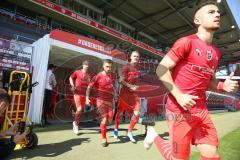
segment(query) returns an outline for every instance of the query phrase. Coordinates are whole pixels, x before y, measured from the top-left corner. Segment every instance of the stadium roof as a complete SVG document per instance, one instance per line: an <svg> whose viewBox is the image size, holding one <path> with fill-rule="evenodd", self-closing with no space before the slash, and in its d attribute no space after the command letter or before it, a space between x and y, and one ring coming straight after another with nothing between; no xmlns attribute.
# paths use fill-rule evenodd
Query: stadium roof
<svg viewBox="0 0 240 160"><path fill-rule="evenodd" d="M200 0L79 0L79 2L87 3L103 11L104 16L111 16L116 17L136 29L136 31L145 33L157 41L159 45L163 50L172 45L175 40L181 37L195 32L195 28L192 20L194 11ZM214 41L224 55L220 65L226 64L230 61L240 61L240 32L239 27L240 21L237 13L240 7L240 3L239 0L229 0L228 3L232 5L227 4L226 0L222 0L220 4L221 20L221 27L214 36ZM32 1L22 1L19 3L13 0L8 0L17 4L39 12L45 14L52 16L58 19L86 30L92 33L99 34L107 39L120 40L115 37L112 37L89 27L73 21L66 17L53 12L53 11L44 9L30 3Z"/></svg>
<svg viewBox="0 0 240 160"><path fill-rule="evenodd" d="M142 31L142 32L146 33L156 39L162 47L170 47L176 39L181 37L195 32L195 28L192 21L193 14L197 4L199 3L199 0L133 0L88 0L87 2L92 4L98 8L102 9L106 15L111 15L118 18L127 23L133 26L138 32ZM239 27L236 22L234 16L225 0L220 3L221 19L221 26L220 30L216 33L214 41L223 53L223 58L222 63L226 63L229 61L240 60L240 32ZM231 4L235 1L235 7L236 9L237 2L240 9L240 4L239 0L235 0L231 0Z"/></svg>

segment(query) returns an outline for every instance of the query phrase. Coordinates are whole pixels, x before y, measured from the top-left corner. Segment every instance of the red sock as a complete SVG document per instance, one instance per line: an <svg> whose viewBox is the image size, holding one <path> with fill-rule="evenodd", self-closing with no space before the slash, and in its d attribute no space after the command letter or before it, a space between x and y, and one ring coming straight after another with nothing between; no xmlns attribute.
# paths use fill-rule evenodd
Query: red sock
<svg viewBox="0 0 240 160"><path fill-rule="evenodd" d="M219 157L208 158L206 157L201 156L201 160L221 160L221 158Z"/></svg>
<svg viewBox="0 0 240 160"><path fill-rule="evenodd" d="M102 135L102 139L106 139L106 135L107 129L106 124L101 123L100 126L101 133Z"/></svg>
<svg viewBox="0 0 240 160"><path fill-rule="evenodd" d="M80 111L76 111L75 114L75 125L78 125L80 121L81 113Z"/></svg>
<svg viewBox="0 0 240 160"><path fill-rule="evenodd" d="M161 153L163 157L167 160L170 160L171 158L171 151L172 147L170 143L169 142L162 139L161 137L157 136L154 141L154 142L158 149Z"/></svg>
<svg viewBox="0 0 240 160"><path fill-rule="evenodd" d="M128 130L129 132L133 132L132 131L139 118L139 115L137 116L133 114L133 116L132 116Z"/></svg>
<svg viewBox="0 0 240 160"><path fill-rule="evenodd" d="M121 118L121 114L118 112L116 113L115 122L115 129L118 129Z"/></svg>

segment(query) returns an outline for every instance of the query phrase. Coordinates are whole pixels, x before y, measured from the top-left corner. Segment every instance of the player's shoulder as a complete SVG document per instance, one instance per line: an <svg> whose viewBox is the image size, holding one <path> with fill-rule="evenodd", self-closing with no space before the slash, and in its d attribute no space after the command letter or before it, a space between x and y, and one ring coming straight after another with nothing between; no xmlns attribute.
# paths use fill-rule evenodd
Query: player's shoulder
<svg viewBox="0 0 240 160"><path fill-rule="evenodd" d="M139 65L134 65L130 63L129 63L124 66L122 67L126 69L133 70L141 68Z"/></svg>
<svg viewBox="0 0 240 160"><path fill-rule="evenodd" d="M131 64L129 63L126 64L121 67L123 68L127 68L131 67Z"/></svg>
<svg viewBox="0 0 240 160"><path fill-rule="evenodd" d="M79 73L77 74L82 73L82 71L78 69L73 72L75 73Z"/></svg>
<svg viewBox="0 0 240 160"><path fill-rule="evenodd" d="M121 71L125 71L129 70L130 66L131 67L130 63L128 63L126 64L121 67Z"/></svg>
<svg viewBox="0 0 240 160"><path fill-rule="evenodd" d="M73 70L75 71L71 72L71 76L75 75L76 77L77 73L77 70Z"/></svg>
<svg viewBox="0 0 240 160"><path fill-rule="evenodd" d="M95 77L101 77L103 75L102 72L100 72L96 74Z"/></svg>
<svg viewBox="0 0 240 160"><path fill-rule="evenodd" d="M138 66L137 64L135 68L139 71L143 69L143 67L138 64Z"/></svg>
<svg viewBox="0 0 240 160"><path fill-rule="evenodd" d="M101 73L102 72L98 73L92 76L91 80L94 81L98 81L101 77Z"/></svg>

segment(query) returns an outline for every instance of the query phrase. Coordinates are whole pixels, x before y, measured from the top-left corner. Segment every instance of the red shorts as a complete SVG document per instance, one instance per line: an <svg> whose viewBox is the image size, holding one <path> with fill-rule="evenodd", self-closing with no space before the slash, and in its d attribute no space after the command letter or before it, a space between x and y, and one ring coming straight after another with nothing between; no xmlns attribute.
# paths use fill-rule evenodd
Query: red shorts
<svg viewBox="0 0 240 160"><path fill-rule="evenodd" d="M113 103L108 101L104 101L100 99L97 99L96 101L97 111L100 119L107 117L107 119L112 120L113 118Z"/></svg>
<svg viewBox="0 0 240 160"><path fill-rule="evenodd" d="M81 107L83 108L85 106L86 98L85 96L76 94L74 96L74 100L76 107L76 108Z"/></svg>
<svg viewBox="0 0 240 160"><path fill-rule="evenodd" d="M80 107L84 108L86 101L86 97L82 95L75 94L74 97L74 101L76 106L77 107L75 108ZM96 105L96 100L94 98L90 98L90 104L92 105Z"/></svg>
<svg viewBox="0 0 240 160"><path fill-rule="evenodd" d="M128 103L123 99L120 97L119 96L118 105L118 110L121 111L126 111L124 110L133 111L140 111L141 107L140 106L140 100L139 99L135 101L135 102L134 106L133 106Z"/></svg>
<svg viewBox="0 0 240 160"><path fill-rule="evenodd" d="M166 112L166 117L169 129L170 142L172 145L172 153L173 157L180 159L183 159L189 157L190 153L190 147L192 143L193 145L200 144L207 144L215 146L218 146L218 139L216 130L212 121L210 117L210 115L207 109L203 109L201 112L197 113L174 113L168 110Z"/></svg>

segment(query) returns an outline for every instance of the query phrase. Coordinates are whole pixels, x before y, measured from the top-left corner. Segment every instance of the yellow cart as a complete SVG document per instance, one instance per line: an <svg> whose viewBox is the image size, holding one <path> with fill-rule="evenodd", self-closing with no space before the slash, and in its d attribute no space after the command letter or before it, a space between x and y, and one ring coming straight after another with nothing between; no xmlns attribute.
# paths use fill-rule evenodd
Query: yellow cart
<svg viewBox="0 0 240 160"><path fill-rule="evenodd" d="M25 130L29 130L29 133L23 141L18 144L17 145L15 149L28 148L32 148L36 147L38 143L38 139L37 135L33 132L32 128L32 124L30 120L27 117L27 112L28 112L30 92L32 88L38 84L38 82L36 82L32 84L30 84L30 77L28 73L27 72L19 71L12 71L10 75L9 85L8 89L8 93L11 97L11 102L5 113L5 118L3 126L3 131L6 131L16 123L19 123L18 131L16 132L24 132Z"/></svg>

